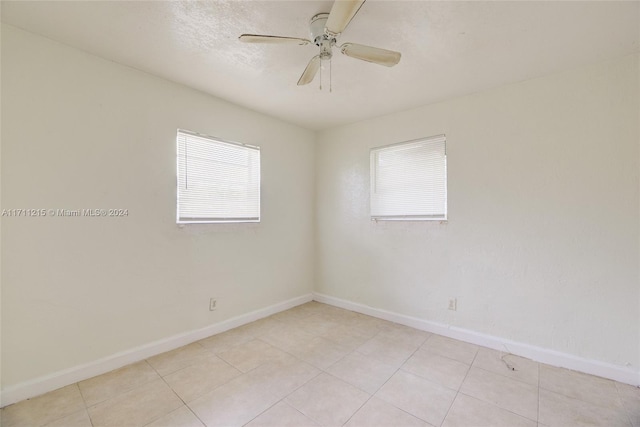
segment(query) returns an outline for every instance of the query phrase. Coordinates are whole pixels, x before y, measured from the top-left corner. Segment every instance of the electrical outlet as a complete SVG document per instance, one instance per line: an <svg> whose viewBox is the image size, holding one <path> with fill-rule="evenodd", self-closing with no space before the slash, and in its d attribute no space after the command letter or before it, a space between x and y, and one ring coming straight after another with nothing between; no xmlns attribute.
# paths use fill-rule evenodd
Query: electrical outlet
<svg viewBox="0 0 640 427"><path fill-rule="evenodd" d="M210 302L209 309L211 311L215 311L217 307L217 300L214 298L210 298Z"/></svg>
<svg viewBox="0 0 640 427"><path fill-rule="evenodd" d="M457 298L451 298L450 300L449 298L448 310L457 311Z"/></svg>

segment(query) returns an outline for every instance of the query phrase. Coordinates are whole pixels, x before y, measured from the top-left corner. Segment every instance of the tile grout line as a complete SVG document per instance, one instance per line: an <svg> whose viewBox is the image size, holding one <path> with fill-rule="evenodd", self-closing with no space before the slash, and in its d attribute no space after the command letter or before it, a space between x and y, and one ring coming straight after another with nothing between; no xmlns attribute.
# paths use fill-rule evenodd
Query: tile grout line
<svg viewBox="0 0 640 427"><path fill-rule="evenodd" d="M349 417L342 425L346 425L360 410L363 406L367 404L375 395L380 388L386 384L386 383L400 368L398 367L394 373L379 387L374 392L370 394L369 398L364 401ZM375 333L371 338L366 341L365 342L365 343L373 339L378 336L381 332L381 331L378 327L378 332ZM354 349L351 353L355 353L357 349Z"/></svg>
<svg viewBox="0 0 640 427"><path fill-rule="evenodd" d="M369 392L361 389L361 388L354 385L342 379L336 377L336 376L325 370L324 370L326 374L331 376L350 385L370 395L349 417L342 425L346 425L357 412L373 397L377 390L373 393L370 394ZM361 354L357 350L361 345L354 349L349 352L339 360L332 364L327 369L334 365L345 358L349 355L356 353ZM381 333L381 331L376 325L377 332L371 337L365 341L365 343L373 339ZM394 372L392 376L396 373Z"/></svg>
<svg viewBox="0 0 640 427"><path fill-rule="evenodd" d="M308 383L322 374L322 371L317 374L284 396L279 400L259 414L247 423L245 425L251 422L258 417L273 407L280 402L287 404L306 417L321 425L318 421L307 415L303 413L293 406L287 403L285 399L292 394Z"/></svg>
<svg viewBox="0 0 640 427"><path fill-rule="evenodd" d="M536 423L539 427L540 423L540 419L541 399L540 376L540 363L536 361L537 373L537 377L538 375L537 382L537 390L538 394L537 405L538 405L537 410L537 416Z"/></svg>
<svg viewBox="0 0 640 427"><path fill-rule="evenodd" d="M89 408L87 405L86 400L83 394L81 388L80 390L79 382L74 383L77 387L84 404L85 407L85 411L89 419L91 426L94 427L93 421L89 412Z"/></svg>
<svg viewBox="0 0 640 427"><path fill-rule="evenodd" d="M316 420L310 417L303 413L293 406L284 401L286 398L311 381L316 378L324 372L323 370L319 369L320 372L303 383L274 403L243 425L245 426L272 408L276 405L281 402L288 405L306 417L313 420L314 422L318 423ZM315 368L316 367L292 355L292 357L295 357L299 362L306 363L311 366Z"/></svg>
<svg viewBox="0 0 640 427"><path fill-rule="evenodd" d="M264 410L258 414L250 420L243 424L244 427L249 424L266 412L281 402L287 405L306 417L317 423L317 421L303 413L293 406L287 403L285 400L288 396L294 393L299 389L311 381L316 378L324 372L324 370L313 365L292 354L287 350L281 348L265 341L259 336L256 336L253 338L262 342L287 354L292 357L298 361L309 365L319 370L320 372L303 383ZM278 319L274 319L286 325L288 323ZM250 372L265 364L263 364L254 368L247 372ZM302 318L307 318L312 316L314 314L310 314ZM242 373L244 375L247 373ZM225 362L229 364L229 362Z"/></svg>
<svg viewBox="0 0 640 427"><path fill-rule="evenodd" d="M297 388L282 399L282 402L287 397L312 380L324 373L331 376L356 388L359 390L362 390L360 388L349 383L335 376L326 370L340 361L347 357L347 356L356 352L357 348L349 351L337 361L333 363L326 368L318 368L321 372L317 375L308 381L304 384ZM349 422L349 421L360 409L365 404L373 397L372 393L369 398L347 419L343 425ZM317 423L317 424L322 425L321 422L303 413L296 408L291 405L289 405L305 416ZM382 331L378 330L370 339L372 339ZM363 390L362 391L368 394L370 394Z"/></svg>
<svg viewBox="0 0 640 427"><path fill-rule="evenodd" d="M87 406L87 409L92 408L98 405L113 399L123 394L130 392L157 380L158 378L154 378L136 385L117 394L108 398L99 401L94 403L93 405ZM112 372L131 366L144 362L159 376L157 377L162 378L157 372L147 361L147 359L144 359L137 362L132 363L100 375L86 379L88 380L112 373ZM78 388L80 382L78 382Z"/></svg>
<svg viewBox="0 0 640 427"><path fill-rule="evenodd" d="M353 417L353 416L359 412L361 408L372 399L380 389L390 381L401 369L404 365L424 344L433 334L429 333L430 335L426 337L408 357L404 359L404 360L382 385L379 386L370 396L345 422L343 426L347 424ZM415 418L423 421L429 424L429 422L415 415L411 414L395 405L382 399L385 402ZM383 331L379 330L374 336L369 339L373 339Z"/></svg>
<svg viewBox="0 0 640 427"><path fill-rule="evenodd" d="M279 401L291 408L305 417L308 418L319 425L323 425L312 419L314 418L309 417L303 413L295 407L287 402L286 402L283 400L287 397L284 398Z"/></svg>
<svg viewBox="0 0 640 427"><path fill-rule="evenodd" d="M620 402L622 409L627 417L627 418L629 422L629 427L633 427L634 426L632 416L630 410L627 410L627 406L619 388L616 381L615 383L614 381L614 388L616 389L616 393Z"/></svg>
<svg viewBox="0 0 640 427"><path fill-rule="evenodd" d="M202 424L203 426L207 426L193 411L189 405L178 394L165 379L151 364L147 362L148 365L153 369L172 392L183 404ZM146 426L177 410L180 408L178 408L154 419L145 424ZM185 369L194 365L192 364L182 369ZM166 375L169 375L181 370L178 370Z"/></svg>
<svg viewBox="0 0 640 427"><path fill-rule="evenodd" d="M154 378L137 385L108 398L96 402L92 405L88 405L85 398L79 385L81 381L72 384L77 386L84 403L85 409L91 423L92 427L94 426L93 420L89 411L89 409L106 402L114 399L119 396L137 389L157 380L158 378ZM143 362L152 369L159 376L157 377L162 378L153 367L147 362L147 358L142 360L138 361L113 370L100 375L89 378L82 381L85 381L105 375L124 368L130 366Z"/></svg>
<svg viewBox="0 0 640 427"><path fill-rule="evenodd" d="M535 420L526 416L492 402L488 401L476 396L462 392L459 392L464 395L478 400L498 408L504 411L509 412L517 416L525 419L531 421L538 423L537 419L539 416L537 415ZM530 384L523 381L519 381L511 378L486 369L481 367L471 365L469 371L472 367L478 370L483 371L489 374L498 375L504 378L526 385L533 386L533 384ZM539 399L539 392L538 394L538 401Z"/></svg>
<svg viewBox="0 0 640 427"><path fill-rule="evenodd" d="M552 389L551 387L544 387L540 386L539 389L551 394L563 397L572 401L579 402L588 405L597 407L603 410L612 410L608 406L600 402L596 402L595 400L586 400L581 397L578 397L570 395L564 391L560 391L556 389ZM616 381L609 379L600 377L561 367L556 367L551 365L547 365L543 363L539 363L539 367L541 368L545 365L553 369L558 369L569 373L573 373L582 376L593 377L613 383L613 387L616 391L616 396L620 397ZM629 416L623 401L621 399L617 401L620 403L620 410L626 414L633 427L633 423Z"/></svg>
<svg viewBox="0 0 640 427"><path fill-rule="evenodd" d="M203 394L208 394L222 386L229 383L235 379L248 374L269 363L274 363L274 361L269 361L260 364L245 372L229 362L218 354L214 353L214 356L230 367L238 371L241 375L230 379L227 382L217 385L214 389L210 390ZM296 356L281 348L264 341L259 335L253 335L251 340L247 341L248 342L255 340L259 341L292 357L301 363L305 363L315 368L315 366L300 359ZM284 400L288 395L288 394L270 406L243 425L246 425L250 423L255 419L282 401L285 404ZM189 409L203 425L207 426L193 411L187 403L183 401ZM311 378L291 392L292 393L319 375L321 372ZM230 347L233 348L246 344L246 342ZM286 323L277 319L273 319L285 325ZM228 351L229 349L223 350Z"/></svg>
<svg viewBox="0 0 640 427"><path fill-rule="evenodd" d="M93 422L89 414L87 405L83 395L79 387L79 382L76 382L65 387L74 386L77 388L77 389L83 402L84 410L89 418L90 422L92 426L93 427ZM59 421L80 411L75 411L71 413L66 415L61 416L50 421L44 426L48 425L57 421ZM0 427L2 424L1 419L0 421Z"/></svg>
<svg viewBox="0 0 640 427"><path fill-rule="evenodd" d="M594 407L596 407L602 410L613 410L602 404L584 400L580 398L569 396L565 394L555 391L543 388L542 388L545 392L550 393L554 395L560 396L571 401L578 402ZM623 407L619 410L624 413L628 418L626 409ZM616 414L620 411L615 411Z"/></svg>
<svg viewBox="0 0 640 427"><path fill-rule="evenodd" d="M286 350L268 343L266 343L290 355L300 361L316 368L320 371L317 375L311 378L303 384L296 388L273 405L254 418L256 418L280 402L287 404L306 417L319 424L321 424L319 421L305 414L285 401L286 398L311 381L324 373L336 379L352 386L360 390L360 388L349 383L335 376L326 370L327 369L342 360L349 355L355 353L357 348L349 351L338 360L325 368L321 368L305 361L290 353ZM373 393L369 397L347 420L345 424L350 420L353 415L359 411L361 407L373 397ZM378 330L372 337L367 340L368 341L378 335L382 331L378 329ZM310 334L316 337L321 337L321 335ZM366 393L369 394L367 391L361 390ZM336 345L340 345L339 343L335 343Z"/></svg>
<svg viewBox="0 0 640 427"><path fill-rule="evenodd" d="M453 405L461 392L460 391L470 372L476 359L479 352L480 348L478 348L475 353L473 358L465 374L465 376L458 387L457 391L456 389L456 394L452 400L447 411L440 424L441 427L444 423L450 412Z"/></svg>

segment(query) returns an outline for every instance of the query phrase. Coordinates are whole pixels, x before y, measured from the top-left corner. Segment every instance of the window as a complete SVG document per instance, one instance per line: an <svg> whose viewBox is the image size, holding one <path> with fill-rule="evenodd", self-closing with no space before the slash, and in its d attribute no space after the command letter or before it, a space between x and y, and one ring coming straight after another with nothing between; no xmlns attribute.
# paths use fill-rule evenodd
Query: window
<svg viewBox="0 0 640 427"><path fill-rule="evenodd" d="M391 220L442 220L447 218L446 152L446 142L445 135L423 139L371 149L370 155L371 215L372 219Z"/></svg>
<svg viewBox="0 0 640 427"><path fill-rule="evenodd" d="M260 222L260 147L228 142L178 129L177 140L177 170L178 180L177 203L177 223L248 222Z"/></svg>

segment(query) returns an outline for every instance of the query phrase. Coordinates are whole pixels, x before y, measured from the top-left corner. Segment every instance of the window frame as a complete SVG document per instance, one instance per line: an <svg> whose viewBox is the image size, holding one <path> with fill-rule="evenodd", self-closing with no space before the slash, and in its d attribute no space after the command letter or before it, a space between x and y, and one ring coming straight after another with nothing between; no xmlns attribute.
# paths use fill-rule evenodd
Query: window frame
<svg viewBox="0 0 640 427"><path fill-rule="evenodd" d="M372 221L448 221L448 181L447 158L447 140L445 134L431 136L380 146L370 148L370 206L369 213ZM443 192L442 196L444 199L443 207L445 211L441 214L400 214L394 215L374 214L374 199L377 192L378 166L376 154L386 149L390 149L407 145L430 142L435 143L442 142L443 148L442 154L443 158Z"/></svg>
<svg viewBox="0 0 640 427"><path fill-rule="evenodd" d="M178 128L176 134L176 224L183 226L189 224L213 224L236 223L261 223L261 195L262 191L261 168L261 147L256 145L236 142L213 136ZM180 204L180 196L182 180L180 172L180 158L181 154L180 149L180 143L181 134L188 138L189 136L212 141L214 143L245 148L248 150L254 150L258 152L258 172L257 213L257 217L218 218L197 218L181 217ZM189 178L188 172L185 179Z"/></svg>

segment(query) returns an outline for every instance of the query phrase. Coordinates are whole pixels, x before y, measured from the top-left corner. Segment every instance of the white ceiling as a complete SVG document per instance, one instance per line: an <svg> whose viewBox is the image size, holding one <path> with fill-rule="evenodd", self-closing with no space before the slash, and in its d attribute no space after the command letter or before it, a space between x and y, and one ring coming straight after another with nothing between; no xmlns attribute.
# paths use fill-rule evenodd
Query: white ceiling
<svg viewBox="0 0 640 427"><path fill-rule="evenodd" d="M389 68L346 57L336 49L333 61L333 93L328 92L328 71L323 71L323 92L318 89L318 78L308 86L297 87L296 83L310 58L318 53L316 46L242 44L237 38L242 33L272 34L308 38L308 20L316 13L330 11L332 1L115 1L39 2L2 0L2 21L120 63L184 84L212 95L310 129L322 129L394 112L631 53L639 50L640 26L640 2L573 2L483 1L467 2L433 1L367 1L338 41L360 43L403 52L398 66Z"/></svg>

